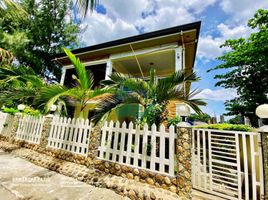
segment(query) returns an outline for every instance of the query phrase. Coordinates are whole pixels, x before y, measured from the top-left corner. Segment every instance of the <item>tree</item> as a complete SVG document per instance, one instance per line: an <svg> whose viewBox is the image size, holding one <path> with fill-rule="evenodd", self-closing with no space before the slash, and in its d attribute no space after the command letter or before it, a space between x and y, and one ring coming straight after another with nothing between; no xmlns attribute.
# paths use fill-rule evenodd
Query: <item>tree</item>
<svg viewBox="0 0 268 200"><path fill-rule="evenodd" d="M200 113L202 114L192 114L188 117L186 118L190 121L199 121L208 123L208 122L211 118L211 116L205 113Z"/></svg>
<svg viewBox="0 0 268 200"><path fill-rule="evenodd" d="M70 11L73 7L69 0L56 0L52 1L48 0L43 0L39 1L33 0L23 0L20 5L27 13L27 17L22 18L6 17L11 12L13 12L12 7L6 9L5 16L0 21L0 46L4 49L12 52L20 64L31 67L36 73L50 80L53 79L58 80L60 76L60 65L51 60L52 56L62 51L62 47L68 46L70 49L79 45L77 34L80 33L79 24L74 21Z"/></svg>
<svg viewBox="0 0 268 200"><path fill-rule="evenodd" d="M241 116L240 115L236 115L236 116L228 120L228 123L233 124L243 124L243 120Z"/></svg>
<svg viewBox="0 0 268 200"><path fill-rule="evenodd" d="M256 13L253 18L248 21L248 26L255 30L247 39L243 38L228 40L221 47L228 47L232 50L217 58L223 63L208 71L222 69L227 69L227 73L216 75L215 78L220 80L216 84L216 86L222 86L225 88L233 88L237 90L238 97L226 102L225 104L229 112L226 114L235 115L247 116L253 125L257 126L257 118L255 115L255 110L258 105L268 102L267 94L268 94L268 54L268 10L259 9Z"/></svg>
<svg viewBox="0 0 268 200"><path fill-rule="evenodd" d="M102 82L106 87L111 88L115 88L117 91L113 95L103 99L96 107L96 115L94 116L94 120L97 121L106 119L111 112L125 105L141 105L143 108L143 114L140 120L141 123L148 123L148 125L152 125L154 123L158 125L167 119L167 112L166 108L169 101L172 100L176 100L187 104L200 114L201 112L198 106L201 105L206 105L206 103L199 99L191 99L196 94L196 90L184 96L183 85L187 82L191 82L199 80L194 73L187 75L180 71L175 72L169 76L165 78L158 80L156 75L155 70L150 70L150 79L148 82L140 78L136 78L132 76L119 73L114 73L110 76L110 80L106 80Z"/></svg>

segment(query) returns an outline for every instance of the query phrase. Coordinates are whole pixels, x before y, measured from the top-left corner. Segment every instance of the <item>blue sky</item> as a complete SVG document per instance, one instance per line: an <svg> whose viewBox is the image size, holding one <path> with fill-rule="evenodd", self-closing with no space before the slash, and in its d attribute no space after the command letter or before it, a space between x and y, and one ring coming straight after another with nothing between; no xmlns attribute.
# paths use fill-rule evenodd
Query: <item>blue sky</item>
<svg viewBox="0 0 268 200"><path fill-rule="evenodd" d="M229 49L218 48L226 39L244 37L248 37L252 31L246 25L248 19L252 17L258 8L268 9L268 1L262 0L130 0L100 0L101 4L97 7L95 12L88 14L81 24L85 29L81 36L81 39L85 45L91 45L112 40L170 27L198 21L202 21L202 25L198 45L197 55L195 65L195 70L201 78L199 82L194 84L192 88L198 88L203 91L198 96L206 99L209 105L202 109L211 115L219 115L225 112L224 101L232 98L236 96L235 90L221 88L214 86L216 82L213 78L216 73L220 73L220 71L207 73L207 70L219 64L219 62L215 59Z"/></svg>

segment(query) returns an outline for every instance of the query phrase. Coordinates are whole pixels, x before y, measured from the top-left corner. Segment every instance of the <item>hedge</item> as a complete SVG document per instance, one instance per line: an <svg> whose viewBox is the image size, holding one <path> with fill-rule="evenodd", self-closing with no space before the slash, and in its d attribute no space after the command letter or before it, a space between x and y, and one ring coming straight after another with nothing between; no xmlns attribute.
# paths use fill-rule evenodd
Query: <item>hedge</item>
<svg viewBox="0 0 268 200"><path fill-rule="evenodd" d="M224 130L240 131L249 132L253 131L253 128L252 127L248 125L238 124L232 124L224 123L222 124L215 124L203 125L195 126L195 128L209 129Z"/></svg>

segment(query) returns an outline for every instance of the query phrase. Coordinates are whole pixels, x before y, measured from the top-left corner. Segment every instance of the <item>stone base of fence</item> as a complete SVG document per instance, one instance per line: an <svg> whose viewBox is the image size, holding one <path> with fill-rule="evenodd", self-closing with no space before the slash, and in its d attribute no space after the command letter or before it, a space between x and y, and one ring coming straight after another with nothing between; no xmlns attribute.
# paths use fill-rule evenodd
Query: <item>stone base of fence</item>
<svg viewBox="0 0 268 200"><path fill-rule="evenodd" d="M157 173L151 172L146 170L130 167L116 163L101 160L97 160L93 163L95 163L95 168L105 172L105 173L109 173L115 175L120 176L124 178L133 179L140 182L145 183L152 185L169 190L176 193L177 191L177 180L175 177L171 177Z"/></svg>

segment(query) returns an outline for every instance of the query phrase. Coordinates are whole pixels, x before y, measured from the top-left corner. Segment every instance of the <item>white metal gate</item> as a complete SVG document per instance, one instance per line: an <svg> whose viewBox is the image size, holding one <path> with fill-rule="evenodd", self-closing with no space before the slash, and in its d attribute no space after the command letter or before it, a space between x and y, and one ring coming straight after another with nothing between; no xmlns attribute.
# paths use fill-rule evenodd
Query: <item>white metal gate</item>
<svg viewBox="0 0 268 200"><path fill-rule="evenodd" d="M260 145L260 140L261 138L259 133L249 132L229 131L202 129L193 129L193 133L192 137L193 141L192 150L193 157L192 158L193 168L192 166L193 187L196 189L222 197L228 199L243 199L248 200L250 199L255 200L260 199L264 192L263 183L262 152Z"/></svg>

